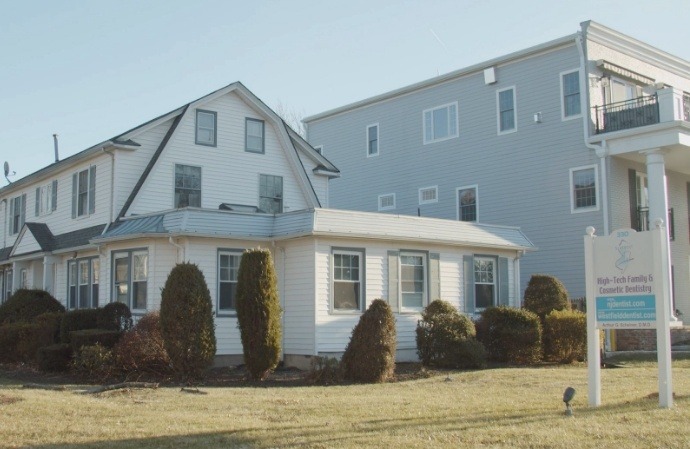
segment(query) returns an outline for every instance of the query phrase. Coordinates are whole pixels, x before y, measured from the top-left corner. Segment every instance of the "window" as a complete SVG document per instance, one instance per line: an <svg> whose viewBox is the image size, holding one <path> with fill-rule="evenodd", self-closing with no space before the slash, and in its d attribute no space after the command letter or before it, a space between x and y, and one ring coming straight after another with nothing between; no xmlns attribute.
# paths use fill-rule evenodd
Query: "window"
<svg viewBox="0 0 690 449"><path fill-rule="evenodd" d="M13 198L10 201L10 220L9 227L10 225L9 235L16 234L20 231L24 224L25 220L26 198L26 194L24 194Z"/></svg>
<svg viewBox="0 0 690 449"><path fill-rule="evenodd" d="M192 166L175 164L175 185L174 208L191 207L201 207L201 168Z"/></svg>
<svg viewBox="0 0 690 449"><path fill-rule="evenodd" d="M500 134L512 132L516 131L516 121L515 98L515 87L497 91L498 128L498 133Z"/></svg>
<svg viewBox="0 0 690 449"><path fill-rule="evenodd" d="M401 252L400 257L400 289L403 309L422 309L426 303L426 298L427 290L426 283L427 279L426 260L426 255L419 253L411 253Z"/></svg>
<svg viewBox="0 0 690 449"><path fill-rule="evenodd" d="M242 254L240 251L227 251L223 250L218 252L218 294L217 305L219 314L230 313L235 313L236 309L236 300L237 276Z"/></svg>
<svg viewBox="0 0 690 449"><path fill-rule="evenodd" d="M68 263L68 305L69 309L97 308L99 299L98 292L100 262L98 257L70 260Z"/></svg>
<svg viewBox="0 0 690 449"><path fill-rule="evenodd" d="M36 188L35 209L35 216L40 216L49 214L57 208L57 180L54 180L49 184Z"/></svg>
<svg viewBox="0 0 690 449"><path fill-rule="evenodd" d="M571 212L582 212L598 210L596 185L597 173L597 166L587 166L575 168L570 170L571 196Z"/></svg>
<svg viewBox="0 0 690 449"><path fill-rule="evenodd" d="M21 268L19 274L20 272L20 277L19 282L20 288L25 289L29 288L28 281L28 274L27 269L23 268Z"/></svg>
<svg viewBox="0 0 690 449"><path fill-rule="evenodd" d="M497 279L496 272L496 258L488 257L474 256L474 275L475 297L475 310L481 310L495 305L497 289L496 283Z"/></svg>
<svg viewBox="0 0 690 449"><path fill-rule="evenodd" d="M5 300L9 299L11 296L13 292L13 269L9 269L5 271Z"/></svg>
<svg viewBox="0 0 690 449"><path fill-rule="evenodd" d="M370 125L366 128L367 144L367 157L376 156L379 154L379 127L378 123Z"/></svg>
<svg viewBox="0 0 690 449"><path fill-rule="evenodd" d="M332 290L333 310L338 311L360 311L362 307L363 292L364 256L364 250L333 250L333 279Z"/></svg>
<svg viewBox="0 0 690 449"><path fill-rule="evenodd" d="M264 121L250 118L246 118L245 123L245 147L246 151L258 153L264 153L265 149L264 137L265 137Z"/></svg>
<svg viewBox="0 0 690 449"><path fill-rule="evenodd" d="M461 187L457 189L458 219L460 221L474 222L478 221L477 192L479 187L475 186L469 186L465 187Z"/></svg>
<svg viewBox="0 0 690 449"><path fill-rule="evenodd" d="M212 111L196 110L196 120L195 139L195 143L201 145L211 146L215 147L217 145L216 141L217 137L217 113Z"/></svg>
<svg viewBox="0 0 690 449"><path fill-rule="evenodd" d="M95 200L96 166L90 166L89 168L73 174L73 185L72 192L73 196L72 207L72 218L84 216L91 214L95 212Z"/></svg>
<svg viewBox="0 0 690 449"><path fill-rule="evenodd" d="M279 176L265 175L261 174L260 177L260 190L259 209L266 213L282 213L283 209L283 178Z"/></svg>
<svg viewBox="0 0 690 449"><path fill-rule="evenodd" d="M563 73L561 75L562 107L562 113L563 119L575 118L580 116L581 112L579 77L579 71L574 71Z"/></svg>
<svg viewBox="0 0 690 449"><path fill-rule="evenodd" d="M395 209L396 207L396 197L394 193L392 194L386 194L378 196L378 210L381 211Z"/></svg>
<svg viewBox="0 0 690 449"><path fill-rule="evenodd" d="M117 301L127 304L132 310L146 310L147 306L148 253L146 250L133 250L113 253L113 293L112 297Z"/></svg>
<svg viewBox="0 0 690 449"><path fill-rule="evenodd" d="M457 102L440 106L436 108L425 110L423 113L423 138L424 144L450 139L458 136Z"/></svg>
<svg viewBox="0 0 690 449"><path fill-rule="evenodd" d="M432 187L419 188L419 205L434 203L438 202L438 186L430 186Z"/></svg>

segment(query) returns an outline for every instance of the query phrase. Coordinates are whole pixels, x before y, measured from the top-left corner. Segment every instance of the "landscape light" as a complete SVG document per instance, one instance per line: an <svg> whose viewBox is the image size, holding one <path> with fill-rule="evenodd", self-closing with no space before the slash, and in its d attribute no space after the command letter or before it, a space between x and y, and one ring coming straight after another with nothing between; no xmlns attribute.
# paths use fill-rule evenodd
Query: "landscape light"
<svg viewBox="0 0 690 449"><path fill-rule="evenodd" d="M566 406L566 410L565 412L566 416L572 416L573 414L572 407L570 403L574 397L576 391L575 389L571 387L567 387L564 393L563 398L563 402L564 402Z"/></svg>

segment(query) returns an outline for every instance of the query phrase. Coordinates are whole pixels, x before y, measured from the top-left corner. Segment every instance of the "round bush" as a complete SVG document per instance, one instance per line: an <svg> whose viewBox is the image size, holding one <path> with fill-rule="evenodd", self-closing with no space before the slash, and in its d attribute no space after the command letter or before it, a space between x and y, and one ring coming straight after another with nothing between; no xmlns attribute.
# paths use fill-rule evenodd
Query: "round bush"
<svg viewBox="0 0 690 449"><path fill-rule="evenodd" d="M375 299L361 317L354 329L350 340L345 350L342 360L343 374L346 379L358 382L383 382L393 377L395 368L396 342L396 335L395 320L390 306L383 299Z"/></svg>
<svg viewBox="0 0 690 449"><path fill-rule="evenodd" d="M71 363L71 367L75 373L93 381L98 381L103 382L110 377L113 366L113 357L112 350L104 347L98 343L94 345L83 346L75 355Z"/></svg>
<svg viewBox="0 0 690 449"><path fill-rule="evenodd" d="M33 289L19 289L4 303L0 307L0 324L4 324L18 322L29 322L41 314L55 312L65 312L64 306L49 293L43 290Z"/></svg>
<svg viewBox="0 0 690 449"><path fill-rule="evenodd" d="M422 318L418 323L416 330L416 336L417 350L422 364L448 368L458 368L473 367L483 364L473 360L464 361L463 356L467 354L460 346L464 342L474 337L476 333L474 325L470 319L460 313L450 304L441 300L435 300L426 307L421 314Z"/></svg>
<svg viewBox="0 0 690 449"><path fill-rule="evenodd" d="M270 251L262 249L254 249L245 252L242 257L238 273L237 290L237 316L243 348L244 360L251 377L255 380L264 380L278 364L281 352L281 325L280 320L281 310L278 296L276 275Z"/></svg>
<svg viewBox="0 0 690 449"><path fill-rule="evenodd" d="M214 326L212 305L209 291L203 274L196 264L188 263L182 263L176 265L171 271L161 293L160 320L161 328L164 344L174 369L183 380L189 383L198 380L206 369L212 364L216 351L216 340Z"/></svg>
<svg viewBox="0 0 690 449"><path fill-rule="evenodd" d="M586 355L587 345L586 317L585 313L574 310L564 310L562 311L553 311L546 316L544 324L544 351L545 359L562 363L571 363L576 360L584 360Z"/></svg>
<svg viewBox="0 0 690 449"><path fill-rule="evenodd" d="M529 364L538 362L541 358L542 342L541 343L542 331L541 322L536 314L527 310L504 307L493 307L485 310L476 324L477 337L485 346L489 359L498 362L514 364Z"/></svg>
<svg viewBox="0 0 690 449"><path fill-rule="evenodd" d="M119 302L111 302L100 309L97 322L97 327L100 329L116 331L126 331L132 328L133 324L132 315L130 309L126 304Z"/></svg>
<svg viewBox="0 0 690 449"><path fill-rule="evenodd" d="M531 276L530 280L524 294L524 308L538 315L542 322L547 314L554 310L564 310L569 309L569 296L566 288L556 277L548 275L536 274Z"/></svg>
<svg viewBox="0 0 690 449"><path fill-rule="evenodd" d="M98 325L98 318L100 314L100 309L78 309L66 312L62 320L60 330L60 341L63 343L70 344L70 332L89 329L96 329Z"/></svg>
<svg viewBox="0 0 690 449"><path fill-rule="evenodd" d="M165 348L160 326L160 314L156 312L151 312L140 318L135 326L129 331L125 332L113 349L114 359L118 368L128 377L144 374L165 375L171 372L170 359Z"/></svg>

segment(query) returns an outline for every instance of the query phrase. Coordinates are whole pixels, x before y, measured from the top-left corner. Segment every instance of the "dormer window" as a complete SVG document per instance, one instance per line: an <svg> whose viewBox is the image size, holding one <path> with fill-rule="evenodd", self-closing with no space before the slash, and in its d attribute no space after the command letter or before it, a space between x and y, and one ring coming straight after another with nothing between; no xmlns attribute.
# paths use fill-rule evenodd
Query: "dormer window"
<svg viewBox="0 0 690 449"><path fill-rule="evenodd" d="M216 141L217 133L217 113L212 111L196 110L196 122L195 143L201 145L211 146L215 147L217 145Z"/></svg>

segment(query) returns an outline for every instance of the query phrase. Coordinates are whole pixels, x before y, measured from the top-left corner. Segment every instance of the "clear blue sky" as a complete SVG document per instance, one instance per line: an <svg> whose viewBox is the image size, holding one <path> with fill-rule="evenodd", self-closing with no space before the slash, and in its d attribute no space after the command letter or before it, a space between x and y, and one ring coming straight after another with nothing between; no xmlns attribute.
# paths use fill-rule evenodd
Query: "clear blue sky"
<svg viewBox="0 0 690 449"><path fill-rule="evenodd" d="M271 107L279 105L301 116L310 115L579 31L579 22L591 19L690 61L690 4L689 0L622 1L592 0L560 1L424 0L273 1L151 0L68 0L20 1L0 0L0 162L8 160L18 179L54 161L52 134L58 132L62 159L239 79Z"/></svg>

